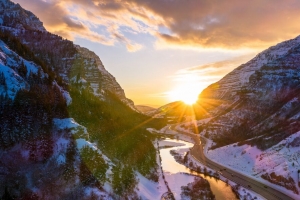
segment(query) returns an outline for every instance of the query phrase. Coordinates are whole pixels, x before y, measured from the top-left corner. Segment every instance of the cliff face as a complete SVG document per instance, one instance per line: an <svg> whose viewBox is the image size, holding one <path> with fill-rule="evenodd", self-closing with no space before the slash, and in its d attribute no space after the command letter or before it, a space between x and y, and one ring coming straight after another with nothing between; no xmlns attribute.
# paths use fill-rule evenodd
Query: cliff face
<svg viewBox="0 0 300 200"><path fill-rule="evenodd" d="M98 56L93 52L85 48L75 45L76 49L78 52L77 56L77 60L71 70L71 74L74 75L79 76L81 80L86 83L89 83L92 89L94 94L99 97L105 98L105 91L109 91L116 95L119 99L131 108L136 111L137 111L132 100L126 98L124 90L122 88L116 80L114 76L113 76L105 69L103 64ZM73 76L73 81L77 81L77 77ZM78 60L81 63L77 63Z"/></svg>

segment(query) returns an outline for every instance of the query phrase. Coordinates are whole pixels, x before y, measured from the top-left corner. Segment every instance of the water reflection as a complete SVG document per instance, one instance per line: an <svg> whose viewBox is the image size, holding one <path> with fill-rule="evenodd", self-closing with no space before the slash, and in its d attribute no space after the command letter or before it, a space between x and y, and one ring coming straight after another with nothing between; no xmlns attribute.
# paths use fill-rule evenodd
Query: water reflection
<svg viewBox="0 0 300 200"><path fill-rule="evenodd" d="M172 142L177 142L185 145L186 146L172 147L173 148L160 149L160 153L162 160L162 167L166 176L166 178L172 191L175 193L175 198L180 200L181 186L193 181L193 176L188 176L181 173L186 173L200 176L204 178L209 181L212 192L215 194L217 200L222 200L227 199L225 200L237 199L232 191L230 186L225 186L227 185L223 181L217 180L213 178L199 174L195 172L191 172L188 168L183 165L176 162L174 158L170 153L170 150L176 150L180 152L185 152L189 148L190 148L194 145L191 143L180 140L167 139L163 141Z"/></svg>

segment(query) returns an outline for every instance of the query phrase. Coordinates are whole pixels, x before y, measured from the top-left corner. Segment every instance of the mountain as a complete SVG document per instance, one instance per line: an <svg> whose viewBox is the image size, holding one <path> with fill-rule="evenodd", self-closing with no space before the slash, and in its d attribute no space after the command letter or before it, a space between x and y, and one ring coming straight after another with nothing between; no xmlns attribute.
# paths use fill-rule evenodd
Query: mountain
<svg viewBox="0 0 300 200"><path fill-rule="evenodd" d="M292 137L300 131L300 66L299 62L300 54L300 35L294 39L289 40L273 46L259 54L247 63L243 64L228 74L219 81L209 86L199 95L198 105L204 104L207 111L206 117L212 117L209 122L200 124L203 135L212 139L216 143L211 147L219 152L217 148L221 148L224 153L224 148L229 147L231 153L226 156L229 161L230 155L236 155L237 149L243 147L246 152L251 148L258 148L261 153L261 159L256 161L252 169L255 175L287 188L297 194L299 189L297 184L298 180L297 169L299 166L300 156L296 153L300 151L299 144L299 137ZM277 152L273 150L278 148L281 143L285 145L285 149L280 152L289 151L289 145L298 148L288 155L285 161L287 166L294 166L292 167L285 167L282 165L277 165L267 170L256 170L261 168L261 162L266 162L266 157L270 158L269 152ZM272 156L272 160L279 160L283 156L279 153ZM283 141L290 137L288 145Z"/></svg>
<svg viewBox="0 0 300 200"><path fill-rule="evenodd" d="M175 101L162 106L156 109L146 112L143 113L148 116L152 116L153 118L168 119L168 123L176 123L183 122L192 118L201 118L206 117L207 113L207 111L203 108L208 105L206 103L189 105L181 101Z"/></svg>
<svg viewBox="0 0 300 200"><path fill-rule="evenodd" d="M44 56L53 71L58 72L65 82L74 81L78 81L84 84L89 84L95 95L101 98L105 98L105 90L112 92L126 104L134 110L137 111L132 100L126 98L124 91L116 80L104 67L99 57L94 53L85 48L75 45L71 42L51 33L47 32L43 25L35 15L29 11L24 10L19 4L15 4L8 0L2 0L0 3L0 19L1 29L4 31L8 31L12 33L31 49L36 54L40 54Z"/></svg>
<svg viewBox="0 0 300 200"><path fill-rule="evenodd" d="M299 108L297 104L299 96L300 79L299 76L300 67L298 63L300 46L300 37L297 38L281 43L264 51L248 62L240 66L227 75L218 82L211 85L201 93L199 103L202 101L211 101L214 106L208 112L215 117L211 122L226 124L230 127L242 125L251 127L251 133L246 136L250 138L258 135L267 134L271 136L269 139L263 139L271 144L265 143L260 147L267 148L274 143L278 142L291 134L297 132L297 128L293 129L292 127L297 127L297 123ZM211 131L210 135L215 135Z"/></svg>
<svg viewBox="0 0 300 200"><path fill-rule="evenodd" d="M154 120L137 112L132 101L126 98L124 91L114 78L104 67L100 59L96 54L61 37L47 32L42 23L33 13L25 10L19 5L7 0L0 0L0 144L0 198L7 196L18 199L116 199L122 194L124 198L137 198L137 174L153 181L158 180L156 157L156 151L153 144L153 137L145 128L149 126L158 128L164 125L163 121Z"/></svg>
<svg viewBox="0 0 300 200"><path fill-rule="evenodd" d="M16 28L20 30L24 29L33 30L45 31L47 30L43 27L43 23L31 12L23 9L19 4L16 4L8 0L1 0L0 3L0 16L1 20L0 21L0 25L9 28Z"/></svg>
<svg viewBox="0 0 300 200"><path fill-rule="evenodd" d="M156 109L154 108L149 106L143 105L137 105L135 106L140 112L145 113L146 113L150 111L154 111Z"/></svg>
<svg viewBox="0 0 300 200"><path fill-rule="evenodd" d="M175 117L180 116L181 113L188 107L184 102L180 101L175 101L162 106L156 109L150 110L152 111L145 112L146 115L151 116L155 118L162 118Z"/></svg>

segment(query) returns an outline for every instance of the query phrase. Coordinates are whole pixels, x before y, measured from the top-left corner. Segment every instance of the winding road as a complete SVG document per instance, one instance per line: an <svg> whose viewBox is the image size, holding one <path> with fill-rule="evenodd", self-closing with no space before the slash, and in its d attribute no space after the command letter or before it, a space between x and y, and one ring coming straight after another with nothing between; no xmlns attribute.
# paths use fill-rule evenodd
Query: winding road
<svg viewBox="0 0 300 200"><path fill-rule="evenodd" d="M177 125L171 125L173 126L169 126L169 129L176 132L180 134L187 135L193 139L195 143L193 147L191 148L190 153L194 158L196 160L206 166L214 170L219 172L222 176L238 184L255 192L259 194L265 198L271 200L292 200L294 199L275 189L265 185L251 178L240 173L227 168L213 161L206 157L205 156L203 152L204 147L202 145L201 140L205 138L200 139L200 135L191 134L186 132L175 130L173 127Z"/></svg>

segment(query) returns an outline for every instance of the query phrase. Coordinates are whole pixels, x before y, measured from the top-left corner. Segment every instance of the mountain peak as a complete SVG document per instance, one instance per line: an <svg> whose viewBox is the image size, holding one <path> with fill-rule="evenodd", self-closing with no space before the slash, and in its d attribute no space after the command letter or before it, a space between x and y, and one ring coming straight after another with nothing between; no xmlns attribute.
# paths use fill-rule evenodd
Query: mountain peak
<svg viewBox="0 0 300 200"><path fill-rule="evenodd" d="M30 30L47 31L44 27L42 22L31 12L24 9L18 4L13 3L9 0L0 0L0 26L26 30Z"/></svg>

